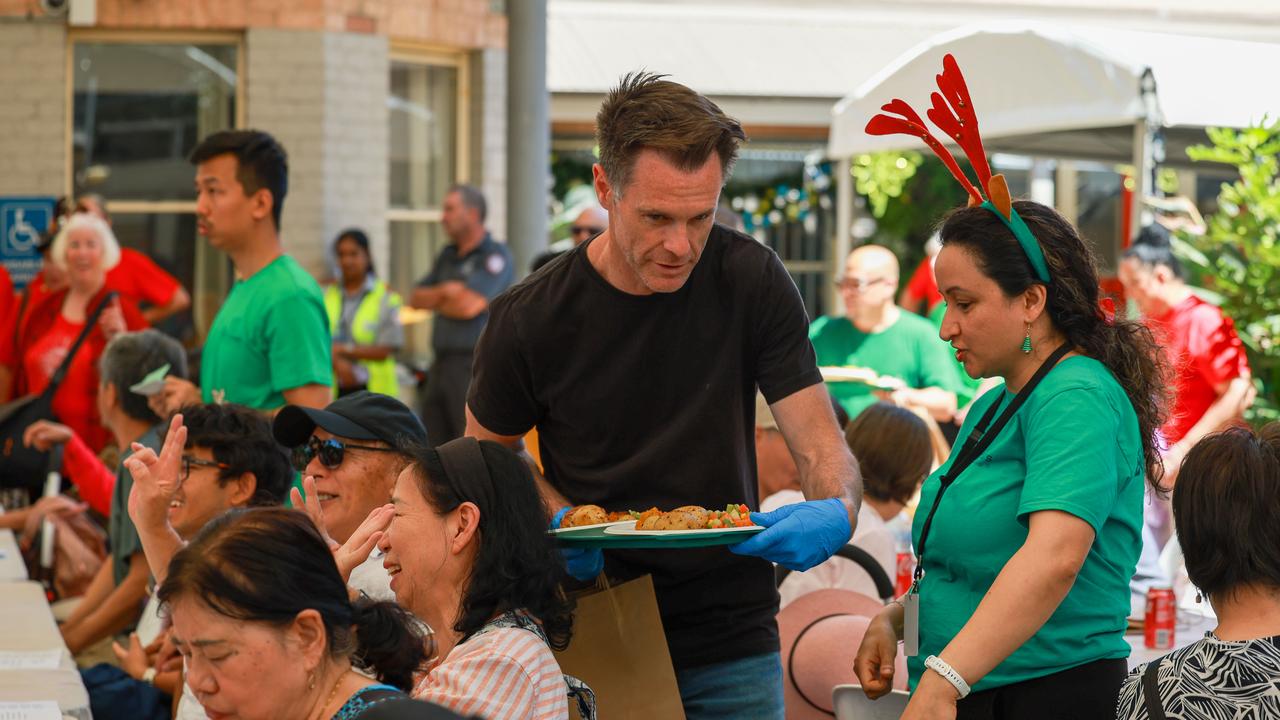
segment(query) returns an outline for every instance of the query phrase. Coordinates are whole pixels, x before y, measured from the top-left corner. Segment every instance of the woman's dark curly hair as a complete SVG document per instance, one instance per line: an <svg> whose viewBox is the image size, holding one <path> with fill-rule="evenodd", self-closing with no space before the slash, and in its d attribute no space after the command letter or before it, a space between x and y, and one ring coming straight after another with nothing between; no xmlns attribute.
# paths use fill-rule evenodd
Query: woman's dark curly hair
<svg viewBox="0 0 1280 720"><path fill-rule="evenodd" d="M1071 223L1053 209L1035 202L1020 199L1012 205L1042 246L1052 282L1047 287L1046 311L1053 325L1073 346L1106 365L1124 390L1137 414L1148 481L1154 489L1162 492L1163 467L1157 442L1157 433L1165 418L1167 396L1165 356L1149 329L1140 323L1116 318L1108 322L1100 306L1100 287L1096 258ZM977 261L979 269L999 286L1007 297L1015 297L1040 280L1014 235L993 212L979 206L954 210L944 220L940 229L941 244L965 248Z"/></svg>
<svg viewBox="0 0 1280 720"><path fill-rule="evenodd" d="M570 641L573 605L559 588L566 572L549 533L542 502L528 464L512 451L492 441L478 441L488 473L475 473L474 479L451 477L445 470L436 450L412 446L405 449L413 459L412 472L424 500L442 516L468 501L479 507L478 552L462 597L461 609L454 628L465 639L477 632L497 614L523 609L539 621L554 650L564 650Z"/></svg>
<svg viewBox="0 0 1280 720"><path fill-rule="evenodd" d="M328 547L309 517L298 510L265 507L231 510L209 522L187 546L175 554L156 595L166 610L180 597L196 597L214 611L229 618L283 627L293 622L301 611L314 608L323 619L330 655L349 658L353 666L371 670L380 681L407 691L425 659L423 634L410 614L391 601L376 602L364 596L353 603Z"/></svg>

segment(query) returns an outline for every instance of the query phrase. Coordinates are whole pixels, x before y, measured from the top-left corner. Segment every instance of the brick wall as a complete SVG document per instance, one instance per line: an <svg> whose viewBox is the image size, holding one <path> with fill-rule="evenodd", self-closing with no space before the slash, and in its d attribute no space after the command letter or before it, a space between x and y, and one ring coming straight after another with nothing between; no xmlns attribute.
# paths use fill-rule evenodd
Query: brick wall
<svg viewBox="0 0 1280 720"><path fill-rule="evenodd" d="M290 158L290 189L285 201L281 235L287 249L303 266L321 279L330 276L329 244L344 227L360 227L370 235L374 257L385 274L388 253L386 228L388 123L386 105L389 77L387 40L380 36L298 30L250 29L246 37L248 126L272 133L284 146Z"/></svg>
<svg viewBox="0 0 1280 720"><path fill-rule="evenodd" d="M0 169L0 195L61 195L65 189L66 157L66 46L64 25L44 22L0 24Z"/></svg>
<svg viewBox="0 0 1280 720"><path fill-rule="evenodd" d="M380 276L387 277L389 268L389 246L386 218L388 203L388 117L389 67L388 44L385 37L348 33L324 33L326 73L323 128L324 148L323 235L325 248L346 227L357 226L370 236L372 254Z"/></svg>
<svg viewBox="0 0 1280 720"><path fill-rule="evenodd" d="M97 27L129 29L235 30L262 28L379 34L399 39L459 48L504 47L506 40L506 16L493 12L491 0L215 0L164 0L160 2L144 2L140 0L97 0ZM0 17L43 17L38 0L0 0Z"/></svg>

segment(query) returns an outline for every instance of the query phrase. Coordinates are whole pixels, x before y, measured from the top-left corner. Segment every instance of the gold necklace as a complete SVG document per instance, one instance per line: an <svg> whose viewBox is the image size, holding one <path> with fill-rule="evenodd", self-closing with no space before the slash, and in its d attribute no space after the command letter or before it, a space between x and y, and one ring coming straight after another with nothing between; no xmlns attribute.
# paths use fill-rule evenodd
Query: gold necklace
<svg viewBox="0 0 1280 720"><path fill-rule="evenodd" d="M325 709L329 707L333 702L339 687L346 674L346 671L342 671L339 675L332 688L326 701L319 709L319 716L316 720L324 720L324 715Z"/></svg>

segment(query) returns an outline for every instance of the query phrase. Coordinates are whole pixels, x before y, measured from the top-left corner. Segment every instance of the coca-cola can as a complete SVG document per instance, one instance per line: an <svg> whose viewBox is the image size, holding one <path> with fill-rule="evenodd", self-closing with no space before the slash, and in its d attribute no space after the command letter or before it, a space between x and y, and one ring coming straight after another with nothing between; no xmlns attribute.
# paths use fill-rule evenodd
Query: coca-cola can
<svg viewBox="0 0 1280 720"><path fill-rule="evenodd" d="M1160 650L1172 650L1175 642L1176 606L1174 591L1166 587L1154 587L1149 589L1146 604L1144 629L1145 633L1145 648Z"/></svg>
<svg viewBox="0 0 1280 720"><path fill-rule="evenodd" d="M908 592L913 582L913 578L915 563L915 558L909 550L897 552L896 565L895 592L898 598Z"/></svg>

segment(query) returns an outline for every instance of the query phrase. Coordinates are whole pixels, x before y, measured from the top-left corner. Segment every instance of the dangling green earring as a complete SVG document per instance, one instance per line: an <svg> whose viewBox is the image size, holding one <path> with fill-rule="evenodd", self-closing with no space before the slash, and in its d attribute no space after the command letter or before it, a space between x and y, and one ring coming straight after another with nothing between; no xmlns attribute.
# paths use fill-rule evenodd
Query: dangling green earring
<svg viewBox="0 0 1280 720"><path fill-rule="evenodd" d="M1031 327L1028 322L1025 338L1021 346L1021 351L1025 354L1029 354L1032 352Z"/></svg>

